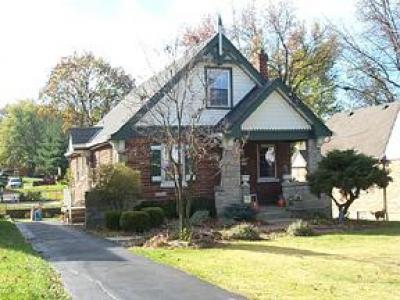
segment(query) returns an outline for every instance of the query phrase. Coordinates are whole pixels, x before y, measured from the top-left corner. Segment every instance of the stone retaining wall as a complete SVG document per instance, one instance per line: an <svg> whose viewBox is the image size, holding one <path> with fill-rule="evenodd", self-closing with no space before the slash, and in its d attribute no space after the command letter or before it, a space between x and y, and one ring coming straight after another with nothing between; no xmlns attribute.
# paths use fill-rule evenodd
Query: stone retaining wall
<svg viewBox="0 0 400 300"><path fill-rule="evenodd" d="M329 197L322 195L318 197L310 192L310 189L308 184L304 182L282 182L282 189L283 195L287 202L288 206L288 210L293 212L294 215L310 215L315 213L322 214L330 218L332 217L332 203Z"/></svg>

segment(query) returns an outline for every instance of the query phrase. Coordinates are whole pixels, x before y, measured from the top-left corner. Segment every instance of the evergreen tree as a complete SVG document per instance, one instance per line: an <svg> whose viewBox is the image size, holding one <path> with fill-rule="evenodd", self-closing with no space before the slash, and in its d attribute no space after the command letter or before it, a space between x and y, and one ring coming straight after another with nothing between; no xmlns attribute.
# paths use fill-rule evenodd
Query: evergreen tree
<svg viewBox="0 0 400 300"><path fill-rule="evenodd" d="M49 120L42 140L39 145L36 159L37 163L37 167L46 175L56 175L59 167L65 170L66 164L66 160L64 155L66 148L65 138L62 129L62 125L61 121L52 119L54 120Z"/></svg>

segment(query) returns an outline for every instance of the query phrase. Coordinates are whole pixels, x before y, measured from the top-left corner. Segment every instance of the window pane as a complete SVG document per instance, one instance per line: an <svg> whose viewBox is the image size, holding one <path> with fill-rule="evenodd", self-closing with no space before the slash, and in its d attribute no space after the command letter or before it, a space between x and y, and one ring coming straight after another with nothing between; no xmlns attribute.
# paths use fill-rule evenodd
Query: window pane
<svg viewBox="0 0 400 300"><path fill-rule="evenodd" d="M208 89L209 105L214 106L229 106L229 90L230 86L229 82L230 76L230 71L222 69L207 69L207 83Z"/></svg>
<svg viewBox="0 0 400 300"><path fill-rule="evenodd" d="M275 177L275 150L274 146L270 145L261 145L259 148L259 176L260 178L267 177Z"/></svg>
<svg viewBox="0 0 400 300"><path fill-rule="evenodd" d="M152 149L151 152L151 176L161 176L161 151L159 150Z"/></svg>

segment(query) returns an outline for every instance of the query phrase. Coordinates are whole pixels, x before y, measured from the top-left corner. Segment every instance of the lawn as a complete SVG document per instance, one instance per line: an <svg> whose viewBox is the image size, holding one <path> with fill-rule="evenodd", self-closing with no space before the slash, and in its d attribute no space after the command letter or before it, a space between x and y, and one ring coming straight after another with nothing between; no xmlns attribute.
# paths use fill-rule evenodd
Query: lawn
<svg viewBox="0 0 400 300"><path fill-rule="evenodd" d="M25 193L32 192L40 192L42 197L42 200L55 200L59 201L63 200L63 191L66 186L66 185L60 182L55 183L57 184L51 185L33 186L33 182L38 181L41 179L25 177L23 179L23 188L17 189L13 189L16 191Z"/></svg>
<svg viewBox="0 0 400 300"><path fill-rule="evenodd" d="M23 238L13 223L0 219L0 299L8 300L15 299L21 300L28 299L69 299L65 292L57 274L53 270L47 262L42 259L34 252L29 244L25 242Z"/></svg>
<svg viewBox="0 0 400 300"><path fill-rule="evenodd" d="M155 261L173 266L221 287L253 299L400 299L400 223L394 223L377 228L345 233L329 234L311 237L282 237L271 240L252 242L234 242L220 248L208 249L165 249L131 248L134 253L145 256Z"/></svg>

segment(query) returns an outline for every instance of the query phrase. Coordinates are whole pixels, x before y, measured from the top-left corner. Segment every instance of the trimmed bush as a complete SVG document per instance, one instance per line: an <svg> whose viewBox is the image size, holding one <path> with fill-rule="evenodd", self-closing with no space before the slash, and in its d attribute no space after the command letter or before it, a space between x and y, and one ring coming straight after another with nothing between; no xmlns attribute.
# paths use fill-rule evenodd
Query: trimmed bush
<svg viewBox="0 0 400 300"><path fill-rule="evenodd" d="M287 233L288 234L292 236L312 236L315 234L313 230L307 222L302 220L297 220L289 225L286 231Z"/></svg>
<svg viewBox="0 0 400 300"><path fill-rule="evenodd" d="M148 230L149 228L150 230L150 217L148 213L143 211L128 211L122 213L120 219L120 227L125 231L143 232Z"/></svg>
<svg viewBox="0 0 400 300"><path fill-rule="evenodd" d="M159 207L146 207L141 210L149 214L150 218L150 223L151 227L157 227L163 224L165 217L165 215L163 209Z"/></svg>
<svg viewBox="0 0 400 300"><path fill-rule="evenodd" d="M225 209L223 217L237 221L251 221L255 219L255 215L256 215L255 211L248 205L244 204L232 204Z"/></svg>
<svg viewBox="0 0 400 300"><path fill-rule="evenodd" d="M109 211L105 213L105 224L107 229L114 230L119 230L120 228L120 222L121 212L117 211Z"/></svg>
<svg viewBox="0 0 400 300"><path fill-rule="evenodd" d="M258 229L254 226L250 224L247 224L243 223L245 224L240 224L233 227L223 232L223 238L230 240L230 239L241 240L260 240L260 234Z"/></svg>
<svg viewBox="0 0 400 300"><path fill-rule="evenodd" d="M163 209L166 218L176 218L177 216L176 206L176 202L172 200L144 200L137 205L135 206L135 210L141 210L146 207L159 207Z"/></svg>

